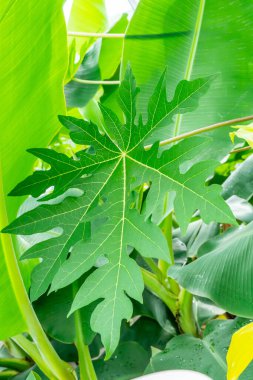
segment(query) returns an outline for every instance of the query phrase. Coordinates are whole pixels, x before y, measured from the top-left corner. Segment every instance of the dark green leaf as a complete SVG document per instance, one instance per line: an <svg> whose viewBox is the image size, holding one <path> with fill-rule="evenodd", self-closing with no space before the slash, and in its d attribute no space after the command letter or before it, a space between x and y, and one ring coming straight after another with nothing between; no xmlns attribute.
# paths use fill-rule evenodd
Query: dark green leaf
<svg viewBox="0 0 253 380"><path fill-rule="evenodd" d="M98 85L94 84L87 84L79 83L73 80L72 80L67 84L65 86L65 93L67 105L69 107L82 107L86 105L89 101L96 93L98 89ZM76 73L75 78L79 79L92 80L97 80L101 79L100 72L98 64L99 55L100 53L101 41L97 41L86 54L83 60Z"/></svg>
<svg viewBox="0 0 253 380"><path fill-rule="evenodd" d="M146 371L148 373L172 369L183 369L194 370L210 376L213 380L226 380L227 367L226 362L226 356L229 344L233 333L248 322L247 320L239 319L227 321L213 321L208 324L204 332L203 340L192 336L186 335L178 336L169 341L164 352L158 354L153 357ZM241 378L244 380L250 380L252 375L252 365Z"/></svg>
<svg viewBox="0 0 253 380"><path fill-rule="evenodd" d="M105 361L101 359L94 361L94 366L99 380L129 380L141 375L142 375L148 363L150 358L150 354L141 346L135 342L124 342L126 343L121 343L115 353L109 361Z"/></svg>
<svg viewBox="0 0 253 380"><path fill-rule="evenodd" d="M76 292L75 288L79 284L74 284L49 295L43 295L33 304L37 315L44 329L50 337L65 343L72 343L76 341L76 334L77 328L76 323L77 323L75 315L71 315L68 319L67 316ZM92 304L79 310L79 316L81 325L81 329L83 333L83 339L86 345L90 344L95 334L90 327L90 317L96 305Z"/></svg>

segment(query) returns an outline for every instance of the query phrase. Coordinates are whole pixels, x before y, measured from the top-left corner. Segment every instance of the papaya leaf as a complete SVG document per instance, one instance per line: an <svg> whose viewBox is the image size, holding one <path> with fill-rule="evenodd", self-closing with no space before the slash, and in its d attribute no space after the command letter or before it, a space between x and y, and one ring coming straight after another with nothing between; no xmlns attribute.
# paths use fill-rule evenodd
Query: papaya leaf
<svg viewBox="0 0 253 380"><path fill-rule="evenodd" d="M7 227L4 232L24 235L49 231L58 227L59 232L55 238L43 241L32 247L24 254L24 258L41 257L44 261L34 269L31 295L34 300L47 290L52 282L51 291L55 291L72 283L93 267L98 266L88 277L78 291L71 308L71 313L99 299L101 300L93 312L91 318L91 329L100 334L107 353L106 358L110 357L116 348L119 340L121 321L132 317L133 307L129 297L142 303L142 294L144 286L139 266L129 255L128 247L134 247L142 256L162 259L169 262L168 246L160 228L151 222L150 217L156 206L170 191L176 194L174 204L177 219L184 232L192 215L198 208L203 219L207 223L213 221L231 223L235 223L232 213L220 195L220 189L218 185L206 186L205 181L217 165L216 161L201 162L193 166L186 173L181 173L180 166L186 161L197 155L199 147L209 143L209 138L194 138L186 140L161 153L157 141L148 152L144 148L144 142L154 131L167 125L174 115L191 111L197 107L199 97L207 91L212 78L198 79L192 82L184 81L179 83L173 99L168 102L165 87L165 73L161 78L150 100L148 108L149 118L145 125L141 119L136 123L136 98L139 91L129 66L119 90L119 98L121 107L127 120L123 126L114 113L102 105L101 108L105 122L106 135L101 135L94 124L71 117L60 116L61 123L69 129L71 139L77 144L88 146L90 148L77 152L75 160L51 150L34 149L32 153L48 162L52 168L47 171L38 171L26 179L13 190L12 195L30 194L34 196L43 195L50 188L54 189L43 198L49 200L73 189L77 189L74 196L68 195L61 201L41 205L35 209L22 215ZM151 183L145 213L140 214L135 207L135 188L144 183ZM87 222L92 224L91 238L84 238L84 229Z"/></svg>

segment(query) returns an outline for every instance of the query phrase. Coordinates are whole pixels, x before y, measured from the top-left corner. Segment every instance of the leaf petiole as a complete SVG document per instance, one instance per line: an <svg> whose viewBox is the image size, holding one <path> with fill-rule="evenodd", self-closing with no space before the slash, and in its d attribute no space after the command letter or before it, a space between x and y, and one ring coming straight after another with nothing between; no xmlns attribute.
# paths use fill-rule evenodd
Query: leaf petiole
<svg viewBox="0 0 253 380"><path fill-rule="evenodd" d="M238 123L253 120L253 115L249 115L249 116L233 119L218 123L217 123L201 128L188 132L176 136L160 142L159 146L165 146L183 139L191 137L200 134L216 129L223 127L229 126ZM147 150L151 149L152 145L148 145L143 148Z"/></svg>
<svg viewBox="0 0 253 380"><path fill-rule="evenodd" d="M76 335L75 344L78 352L79 366L79 370L80 380L97 380L97 377L95 372L90 354L88 345L85 344L83 328L82 329L80 310L76 310L74 314L75 325ZM73 284L73 292L74 296L75 296L78 290L77 284Z"/></svg>

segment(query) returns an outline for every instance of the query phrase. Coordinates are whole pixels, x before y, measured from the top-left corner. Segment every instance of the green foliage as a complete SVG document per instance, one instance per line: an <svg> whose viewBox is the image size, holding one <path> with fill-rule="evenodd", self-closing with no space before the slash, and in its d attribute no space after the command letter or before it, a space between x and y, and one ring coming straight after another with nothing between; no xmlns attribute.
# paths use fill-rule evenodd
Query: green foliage
<svg viewBox="0 0 253 380"><path fill-rule="evenodd" d="M45 240L33 246L25 253L24 258L42 257L44 261L34 269L31 296L34 301L48 289L49 285L53 282L51 290L56 290L70 284L95 265L99 266L82 285L75 298L71 309L71 313L99 299L104 299L96 307L91 316L91 329L100 333L107 352L108 358L118 345L121 320L130 318L132 314L132 305L128 296L142 303L143 282L139 267L126 251L128 246L134 247L144 257L162 259L169 262L169 256L166 241L160 229L150 221L149 217L169 192L176 192L174 204L177 220L184 232L193 213L199 208L203 220L207 223L211 221L235 223L232 213L221 197L219 187L215 185L205 187L205 181L216 165L216 161L201 162L193 166L185 173L181 173L180 166L197 154L199 146L209 143L209 139L195 138L183 141L160 155L157 142L147 153L144 149L144 142L155 130L168 125L175 114L188 112L197 106L199 97L208 89L210 78L196 80L192 82L183 81L179 83L172 101L167 100L165 86L165 75L160 79L148 106L149 117L145 125L141 119L135 124L137 88L130 67L120 88L119 99L126 118L126 125L121 125L116 115L104 106L101 107L105 122L106 135L101 135L93 124L70 117L60 117L62 124L69 129L71 138L75 143L90 146L88 150L78 151L76 160L51 150L39 149L29 150L35 155L50 164L51 169L47 171L37 171L12 190L12 195L32 194L34 196L42 195L52 185L54 190L45 196L44 200L48 200L65 193L65 200L42 205L29 212L22 215L7 227L4 232L27 235L51 230L57 227L61 229L54 239ZM146 202L145 213L140 214L135 207L135 188L144 183L152 183ZM91 237L84 239L84 227L87 222L91 223ZM78 189L75 196L65 192L74 188ZM65 262L70 250L72 255ZM98 264L104 259L104 265Z"/></svg>
<svg viewBox="0 0 253 380"><path fill-rule="evenodd" d="M226 199L234 195L236 195L244 199L250 199L253 194L253 175L252 170L253 156L249 156L246 160L240 163L223 184L223 195L225 199Z"/></svg>
<svg viewBox="0 0 253 380"><path fill-rule="evenodd" d="M71 80L70 82L65 85L65 95L68 108L69 107L81 107L85 106L88 102L96 93L98 89L98 85L90 84L92 85L85 85L81 83L76 82L75 80ZM101 41L97 41L90 49L85 55L74 77L80 79L97 80L101 79L99 66L98 65L99 54L100 54Z"/></svg>
<svg viewBox="0 0 253 380"><path fill-rule="evenodd" d="M1 289L0 338L5 340L0 348L0 378L74 380L129 380L144 373L170 369L189 369L204 373L216 380L226 380L226 356L232 334L250 321L240 317L253 317L252 272L253 193L251 149L233 150L228 134L229 123L210 124L251 114L252 80L252 4L241 1L172 1L130 0L134 16L122 15L114 25L109 25L104 0L73 0L66 30L77 33L67 37L60 0L36 5L4 0L0 7L2 108L0 137L1 141L0 228L4 227L0 250ZM228 360L228 380L235 380L246 368L251 358L252 323L233 338ZM107 32L126 33L125 38L99 38L79 36L77 32ZM169 138L190 131L197 136L204 125L209 132L200 137L181 136L172 144ZM5 198L16 183L29 175L36 159L36 170L9 193L20 198ZM252 378L251 365L239 379L247 380ZM249 116L235 123L247 131L251 128L240 123L253 118ZM22 278L15 258L25 251L21 260ZM31 303L23 285L23 279L29 292ZM111 86L111 79L122 83ZM68 109L65 117L65 99ZM30 155L23 154L27 147ZM138 88L130 66L136 76ZM18 208L26 195L26 201Z"/></svg>
<svg viewBox="0 0 253 380"><path fill-rule="evenodd" d="M65 107L62 84L67 64L67 53L65 27L61 0L54 1L46 0L35 5L33 1L28 0L25 5L21 2L13 2L3 1L0 6L1 64L1 91L2 95L0 121L1 126L0 135L0 194L0 228L3 228L7 218L14 219L22 199L16 199L11 202L6 196L16 182L31 172L35 159L26 155L24 150L34 145L47 146L50 141L60 127L56 114L65 113ZM0 245L0 269L1 273L0 284L1 293L0 306L0 340L26 330L26 324L19 310L19 303L12 284L13 280L11 270L7 262L7 256L10 257L11 253L4 248L1 240ZM28 287L30 281L30 275L33 265L21 263L23 278ZM20 253L17 241L13 239L17 257ZM29 17L26 16L29 8Z"/></svg>
<svg viewBox="0 0 253 380"><path fill-rule="evenodd" d="M39 319L44 329L50 337L61 342L68 343L72 343L76 341L77 327L77 322L75 316L73 315L68 318L66 318L74 298L76 291L76 287L78 290L78 283L74 284L49 295L42 295L34 304L34 308ZM80 310L81 329L83 332L83 340L88 346L92 341L95 335L90 326L90 318L91 314L94 309L96 304L92 304L86 307L85 307Z"/></svg>
<svg viewBox="0 0 253 380"><path fill-rule="evenodd" d="M28 374L27 380L40 380L41 379L39 375L36 373L32 371L33 372L30 372L29 376Z"/></svg>
<svg viewBox="0 0 253 380"><path fill-rule="evenodd" d="M202 246L199 252L199 259L192 263L181 268L172 267L168 273L184 287L194 294L211 299L218 305L233 314L251 318L253 317L253 297L251 284L252 262L253 238L253 222L245 226L241 226L235 229L231 228L226 232L211 240Z"/></svg>
<svg viewBox="0 0 253 380"><path fill-rule="evenodd" d="M147 351L141 346L135 342L125 342L120 344L112 357L110 361L104 361L102 358L94 362L94 365L98 379L99 380L129 380L141 375L142 375L145 369L149 362L149 355Z"/></svg>
<svg viewBox="0 0 253 380"><path fill-rule="evenodd" d="M207 375L216 380L226 380L227 367L226 362L226 355L232 335L241 327L247 324L247 320L236 318L238 319L227 321L218 320L209 322L205 329L204 334L202 339L197 338L187 335L178 336L169 341L164 351L154 356L151 360L146 372L149 373L171 369L183 369L194 370ZM252 373L252 366L247 371L239 380L247 380L251 379Z"/></svg>
<svg viewBox="0 0 253 380"><path fill-rule="evenodd" d="M167 86L169 94L173 94L178 82L183 78L191 80L214 73L220 73L215 83L200 103L198 110L181 117L176 117L172 126L165 136L159 136L163 139L208 125L220 121L231 119L252 113L251 102L246 100L252 98L253 93L252 84L252 67L249 63L251 59L253 32L249 27L251 21L253 9L252 3L239 0L231 4L230 0L204 1L178 0L172 1L162 0L155 2L151 0L141 0L138 5L127 30L128 37L124 43L123 60L123 68L130 62L137 81L142 89L142 93L138 101L139 105L138 109L143 114L146 110L146 104L153 91L153 87L165 65L169 66ZM226 154L231 145L228 136L228 128L222 128L208 133L214 137L214 142L204 149L203 154L215 152L216 157L220 159ZM159 37L131 39L130 35L147 35L154 34Z"/></svg>

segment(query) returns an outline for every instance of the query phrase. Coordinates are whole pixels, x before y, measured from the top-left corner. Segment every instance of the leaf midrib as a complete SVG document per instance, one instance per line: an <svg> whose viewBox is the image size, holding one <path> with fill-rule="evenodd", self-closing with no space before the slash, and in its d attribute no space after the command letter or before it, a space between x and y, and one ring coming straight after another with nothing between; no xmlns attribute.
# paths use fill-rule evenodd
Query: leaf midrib
<svg viewBox="0 0 253 380"><path fill-rule="evenodd" d="M219 356L217 352L212 350L207 342L206 342L204 338L202 341L203 345L210 354L218 364L223 371L224 371L226 375L227 372L227 368L226 364L223 359Z"/></svg>
<svg viewBox="0 0 253 380"><path fill-rule="evenodd" d="M30 187L36 185L50 181L59 177L63 178L66 175L68 175L77 171L81 171L81 172L92 167L97 165L98 166L105 163L115 160L116 160L121 156L117 156L106 160L94 163L87 166L81 166L72 170L66 171L68 172L60 173L58 174L49 178L43 179L44 180L34 182L25 186L22 186L22 190ZM43 173L47 173L47 171L42 171Z"/></svg>
<svg viewBox="0 0 253 380"><path fill-rule="evenodd" d="M81 221L87 213L95 200L109 181L119 164L120 163L120 159L117 164L115 166L105 182L104 182L102 186L99 190L95 195L89 205L85 210L81 217L79 219L75 227L64 244L63 247L57 256L54 261L54 263L60 258L63 250L70 240L78 227ZM52 265L48 271L47 271L45 276L44 277L41 282L42 285L44 281L44 279L51 273L49 272L53 269L53 265L54 265L53 263ZM79 209L83 207L84 206L80 207L79 208ZM36 293L38 293L39 288ZM69 211L72 212L73 212L73 210Z"/></svg>
<svg viewBox="0 0 253 380"><path fill-rule="evenodd" d="M190 80L192 72L197 49L197 46L199 39L202 23L204 13L205 5L205 0L200 0L199 8L196 20L196 24L195 25L193 38L190 50L185 73L184 79L189 80ZM182 114L176 116L174 131L174 136L178 135L183 116Z"/></svg>

